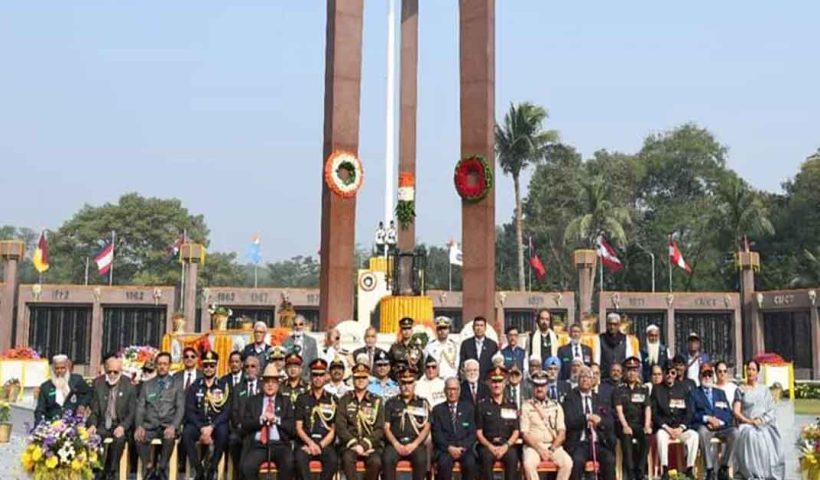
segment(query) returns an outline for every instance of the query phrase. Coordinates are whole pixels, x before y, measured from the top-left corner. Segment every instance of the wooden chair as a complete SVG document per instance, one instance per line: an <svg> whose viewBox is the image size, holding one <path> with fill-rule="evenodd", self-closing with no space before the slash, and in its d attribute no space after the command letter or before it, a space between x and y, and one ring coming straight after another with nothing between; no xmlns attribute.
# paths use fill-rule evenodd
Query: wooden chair
<svg viewBox="0 0 820 480"><path fill-rule="evenodd" d="M549 461L539 463L536 471L540 474L544 474L555 473L559 470L556 464L550 461ZM591 473L595 472L597 466L596 462L590 461L586 461L584 472Z"/></svg>
<svg viewBox="0 0 820 480"><path fill-rule="evenodd" d="M260 465L259 472L259 476L271 474L278 478L278 471L274 462L264 462ZM311 474L318 474L322 472L322 462L315 460L309 461L309 469ZM338 473L334 476L338 479ZM357 472L358 470L358 462L357 463Z"/></svg>
<svg viewBox="0 0 820 480"><path fill-rule="evenodd" d="M119 476L120 480L127 480L129 471L129 450L128 441L126 441L123 450L119 466ZM113 438L109 437L103 440L103 443L108 449L112 443L113 445Z"/></svg>
<svg viewBox="0 0 820 480"><path fill-rule="evenodd" d="M179 441L177 438L169 460L169 473L168 471L169 480L177 480L177 449ZM140 457L138 455L137 466L137 474L136 476L137 480L143 480L143 465ZM163 440L158 438L151 441L151 447L161 447Z"/></svg>

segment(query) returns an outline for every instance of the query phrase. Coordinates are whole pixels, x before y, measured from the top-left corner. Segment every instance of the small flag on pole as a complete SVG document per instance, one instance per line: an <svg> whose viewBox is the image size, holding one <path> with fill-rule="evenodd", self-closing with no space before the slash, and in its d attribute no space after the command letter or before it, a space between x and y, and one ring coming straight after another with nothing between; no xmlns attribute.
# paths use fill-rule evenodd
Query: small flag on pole
<svg viewBox="0 0 820 480"><path fill-rule="evenodd" d="M259 234L253 234L252 241L246 253L246 257L252 264L257 265L261 264L262 260L261 249L261 238Z"/></svg>
<svg viewBox="0 0 820 480"><path fill-rule="evenodd" d="M164 259L165 262L169 262L179 255L180 248L185 242L185 234L183 233L178 236L173 243L166 250L166 255Z"/></svg>
<svg viewBox="0 0 820 480"><path fill-rule="evenodd" d="M37 246L32 257L32 261L35 268L39 273L43 273L49 269L49 257L47 236L45 230L40 233L40 235Z"/></svg>
<svg viewBox="0 0 820 480"><path fill-rule="evenodd" d="M529 256L530 254L529 262L532 269L536 274L537 280L542 281L546 277L547 271L542 261L538 255L535 249L532 241L532 237L530 235L529 240Z"/></svg>
<svg viewBox="0 0 820 480"><path fill-rule="evenodd" d="M618 257L614 248L601 236L597 241L597 254L600 258L603 266L613 272L620 271L623 267L623 265Z"/></svg>
<svg viewBox="0 0 820 480"><path fill-rule="evenodd" d="M108 274L113 263L114 257L114 247L113 243L107 241L101 250L95 255L94 260L97 265L99 275L104 276Z"/></svg>
<svg viewBox="0 0 820 480"><path fill-rule="evenodd" d="M449 241L449 261L451 265L463 266L462 251L454 240Z"/></svg>
<svg viewBox="0 0 820 480"><path fill-rule="evenodd" d="M675 241L670 236L669 241L669 252L670 264L675 265L682 269L691 274L691 269L682 256L682 254Z"/></svg>

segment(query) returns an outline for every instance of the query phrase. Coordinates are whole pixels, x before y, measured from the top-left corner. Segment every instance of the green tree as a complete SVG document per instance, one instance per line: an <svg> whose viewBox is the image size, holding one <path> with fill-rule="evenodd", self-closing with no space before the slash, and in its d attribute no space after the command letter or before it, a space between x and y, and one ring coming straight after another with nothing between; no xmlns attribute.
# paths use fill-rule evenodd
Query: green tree
<svg viewBox="0 0 820 480"><path fill-rule="evenodd" d="M289 259L267 264L267 276L272 286L280 287L303 288L315 288L319 286L319 280L320 264L313 256L296 256Z"/></svg>
<svg viewBox="0 0 820 480"><path fill-rule="evenodd" d="M614 204L610 199L610 190L609 183L603 177L595 176L581 180L582 191L580 201L581 213L567 225L564 236L565 242L572 245L579 245L585 247L594 247L597 238L604 234L608 240L620 246L625 246L627 242L625 226L631 223L629 207Z"/></svg>
<svg viewBox="0 0 820 480"><path fill-rule="evenodd" d="M547 145L558 141L558 132L554 130L543 130L543 124L548 115L544 108L528 102L524 102L517 105L511 104L508 112L504 118L503 125L495 125L496 149L496 156L503 171L512 177L514 186L515 206L515 227L517 247L518 287L521 292L525 289L522 219L522 210L520 178L521 173L528 165L541 159L544 153L544 149Z"/></svg>
<svg viewBox="0 0 820 480"><path fill-rule="evenodd" d="M715 212L714 222L717 227L728 233L732 246L730 250L734 251L734 246L746 235L754 237L765 235L773 235L775 231L772 223L768 217L768 212L759 194L755 191L744 181L732 172L728 172L723 180L718 186L716 193L718 203Z"/></svg>

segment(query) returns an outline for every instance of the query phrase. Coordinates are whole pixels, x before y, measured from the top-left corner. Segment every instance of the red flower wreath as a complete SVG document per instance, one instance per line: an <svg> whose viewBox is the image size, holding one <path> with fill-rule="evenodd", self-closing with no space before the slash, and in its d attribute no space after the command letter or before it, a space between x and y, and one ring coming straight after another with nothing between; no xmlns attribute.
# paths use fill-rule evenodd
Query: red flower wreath
<svg viewBox="0 0 820 480"><path fill-rule="evenodd" d="M462 158L455 167L454 177L454 181L456 189L462 199L470 201L478 201L484 198L493 187L493 172L485 157L478 155Z"/></svg>

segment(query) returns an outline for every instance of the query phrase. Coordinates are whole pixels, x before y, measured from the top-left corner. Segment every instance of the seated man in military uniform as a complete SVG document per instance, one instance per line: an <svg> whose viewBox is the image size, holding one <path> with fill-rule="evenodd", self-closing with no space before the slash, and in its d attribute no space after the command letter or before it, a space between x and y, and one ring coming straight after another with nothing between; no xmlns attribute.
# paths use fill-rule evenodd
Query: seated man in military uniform
<svg viewBox="0 0 820 480"><path fill-rule="evenodd" d="M493 465L495 461L501 461L504 466L504 480L515 480L518 476L518 451L514 446L519 437L519 422L518 413L514 404L505 401L504 394L505 382L507 374L507 370L499 365L489 370L487 377L490 382L490 397L477 405L476 422L476 434L479 445L478 452L481 478L492 478Z"/></svg>
<svg viewBox="0 0 820 480"><path fill-rule="evenodd" d="M297 473L300 479L311 479L309 464L311 460L321 461L322 467L321 480L331 480L338 471L338 456L334 447L335 434L336 398L324 388L327 381L327 362L321 358L317 358L310 363L311 387L310 391L299 396L295 405L296 415L296 434L299 440L294 455Z"/></svg>
<svg viewBox="0 0 820 480"><path fill-rule="evenodd" d="M347 479L356 479L356 462L360 460L364 462L366 470L365 475L365 480L378 480L381 470L381 453L383 449L384 429L384 400L380 397L369 392L368 388L369 369L366 363L357 363L353 368L353 390L345 394L338 403L336 419L336 431L341 445L342 469Z"/></svg>
<svg viewBox="0 0 820 480"><path fill-rule="evenodd" d="M156 375L142 385L137 402L134 437L137 451L146 469L146 479L159 478L167 478L167 472L169 459L174 447L178 429L181 427L185 410L185 394L183 388L178 388L169 373L171 364L171 355L167 352L161 352L155 357ZM151 442L155 439L162 439L162 448L160 456L155 462L151 463Z"/></svg>
<svg viewBox="0 0 820 480"><path fill-rule="evenodd" d="M246 400L241 422L247 446L242 459L241 470L244 480L256 480L262 463L269 460L276 465L279 480L292 480L294 471L294 463L291 442L295 436L295 425L294 410L288 396L283 395L278 391L281 375L273 363L268 363L262 376L262 392Z"/></svg>
<svg viewBox="0 0 820 480"><path fill-rule="evenodd" d="M550 461L556 464L558 468L556 480L568 480L572 472L572 459L562 446L566 438L566 429L562 407L558 402L549 398L547 394L549 378L547 372L540 371L533 374L532 381L534 387L532 399L526 400L522 406L520 425L525 445L523 449L523 469L527 480L539 480L538 465L543 461Z"/></svg>
<svg viewBox="0 0 820 480"><path fill-rule="evenodd" d="M384 351L376 352L374 363L374 376L370 378L367 390L371 393L380 397L385 401L399 394L399 383L390 377L391 369L391 361L389 356ZM356 363L361 363L358 358Z"/></svg>
<svg viewBox="0 0 820 480"><path fill-rule="evenodd" d="M383 454L383 480L396 480L396 466L400 460L410 460L412 467L412 480L423 480L426 474L428 454L424 444L431 430L430 415L430 403L425 399L415 395L414 391L417 372L410 368L406 368L398 373L401 394L388 400L385 406L385 424L384 429L387 442Z"/></svg>
<svg viewBox="0 0 820 480"><path fill-rule="evenodd" d="M206 351L201 354L201 360L203 376L193 382L186 395L185 417L182 440L189 461L195 470L197 479L214 480L216 468L228 444L230 407L229 398L230 388L215 375L219 358L215 351ZM197 443L211 450L210 456L206 455L205 464L201 461Z"/></svg>
<svg viewBox="0 0 820 480"><path fill-rule="evenodd" d="M626 381L618 386L613 393L613 404L616 411L616 429L621 446L623 457L623 480L640 480L644 478L646 469L648 448L648 435L652 434L651 404L648 388L641 383L640 374L642 366L641 360L634 356L628 358L623 362L626 370Z"/></svg>

